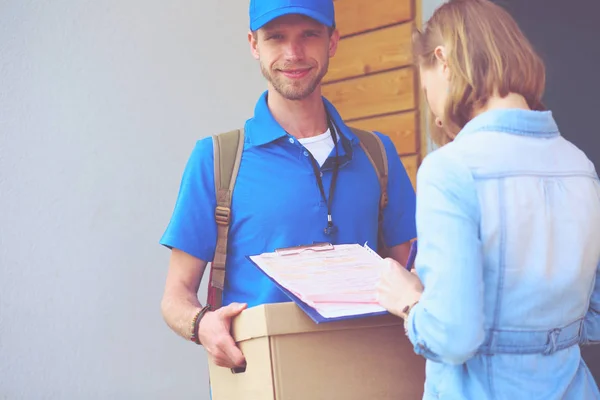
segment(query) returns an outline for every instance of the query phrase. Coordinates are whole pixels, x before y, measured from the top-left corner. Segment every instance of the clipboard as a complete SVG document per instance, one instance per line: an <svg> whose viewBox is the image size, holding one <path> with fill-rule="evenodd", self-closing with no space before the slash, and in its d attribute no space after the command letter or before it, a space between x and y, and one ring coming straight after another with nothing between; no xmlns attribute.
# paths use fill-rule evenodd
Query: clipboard
<svg viewBox="0 0 600 400"><path fill-rule="evenodd" d="M282 256L297 255L303 252L308 251L322 252L323 251L330 251L335 249L334 245L326 242L320 243L315 243L311 245L305 245L283 248L279 248L275 250L275 253Z"/></svg>
<svg viewBox="0 0 600 400"><path fill-rule="evenodd" d="M315 308L303 300L283 285L275 278L268 273L253 259L260 256L247 256L247 259L279 289L292 301L308 315L316 324L367 317L372 316L388 314L387 310L378 305L372 308L378 308L377 311L368 312L331 317L324 316ZM351 246L357 246L374 256L374 260L382 260L380 256L365 244L364 246L356 245L335 245L324 242L276 249L274 252L261 255L273 259L293 257L308 253L316 255L335 251L338 247Z"/></svg>

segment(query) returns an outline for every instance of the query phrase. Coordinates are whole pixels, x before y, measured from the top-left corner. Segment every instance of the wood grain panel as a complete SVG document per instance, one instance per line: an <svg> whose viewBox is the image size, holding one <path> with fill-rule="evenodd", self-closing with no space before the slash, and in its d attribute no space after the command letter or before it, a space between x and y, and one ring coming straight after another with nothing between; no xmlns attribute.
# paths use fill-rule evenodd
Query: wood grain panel
<svg viewBox="0 0 600 400"><path fill-rule="evenodd" d="M336 25L341 35L343 36L402 22L410 20L413 16L412 4L412 0L373 0L369 1L361 0L335 0L334 4L336 16Z"/></svg>
<svg viewBox="0 0 600 400"><path fill-rule="evenodd" d="M354 119L415 109L414 71L412 67L400 69L342 81L323 85L322 94L332 102L345 120Z"/></svg>
<svg viewBox="0 0 600 400"><path fill-rule="evenodd" d="M399 154L408 154L417 153L417 144L418 140L417 133L417 113L413 111L402 113L379 117L369 118L348 122L348 125L360 129L380 132L389 136L396 147Z"/></svg>
<svg viewBox="0 0 600 400"><path fill-rule="evenodd" d="M411 34L412 22L342 39L339 44L337 53L331 60L328 73L324 78L324 82L358 76L374 72L378 72L408 65L412 63L411 42Z"/></svg>
<svg viewBox="0 0 600 400"><path fill-rule="evenodd" d="M416 191L416 177L419 164L419 155L415 155L401 156L401 160L412 183L413 187Z"/></svg>

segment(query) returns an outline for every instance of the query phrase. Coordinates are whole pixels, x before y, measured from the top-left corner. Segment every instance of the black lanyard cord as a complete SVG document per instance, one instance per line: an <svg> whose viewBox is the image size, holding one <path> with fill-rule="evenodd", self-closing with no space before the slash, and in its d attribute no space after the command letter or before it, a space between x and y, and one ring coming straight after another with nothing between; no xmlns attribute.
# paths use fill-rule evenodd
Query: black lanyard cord
<svg viewBox="0 0 600 400"><path fill-rule="evenodd" d="M334 235L337 231L337 227L333 224L332 215L332 207L333 197L337 180L339 166L338 153L338 144L336 131L332 120L328 115L328 124L332 139L334 143L335 150L335 154L333 171L328 198L326 198L320 169L313 155L309 152L314 173L321 193L322 199L326 202L328 214L327 217L327 226L324 230L325 235Z"/></svg>

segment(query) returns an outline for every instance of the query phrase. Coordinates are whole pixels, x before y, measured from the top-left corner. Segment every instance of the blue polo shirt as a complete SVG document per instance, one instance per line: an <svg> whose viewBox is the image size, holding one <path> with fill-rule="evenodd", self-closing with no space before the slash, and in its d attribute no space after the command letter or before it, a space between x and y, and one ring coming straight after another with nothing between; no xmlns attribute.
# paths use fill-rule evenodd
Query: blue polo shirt
<svg viewBox="0 0 600 400"><path fill-rule="evenodd" d="M379 198L380 194L379 182L373 166L360 146L358 139L345 124L331 102L323 99L341 139L338 143L339 169L332 205L333 220L338 229L335 235L329 236L324 233L327 222L327 204L323 201L308 152L294 137L286 133L269 112L266 91L258 100L253 118L246 121L244 150L232 199L232 212L223 303L244 302L251 306L290 300L248 260L247 256L273 251L278 248L321 242L369 244L374 247L377 243ZM216 206L212 139L208 137L198 141L186 165L172 218L160 242L163 246L179 249L205 261L213 260L217 236L214 212ZM385 145L389 162L388 205L384 212L384 240L389 247L408 241L416 236L415 217L415 192L391 139L378 133ZM320 169L326 196L329 196L335 149Z"/></svg>

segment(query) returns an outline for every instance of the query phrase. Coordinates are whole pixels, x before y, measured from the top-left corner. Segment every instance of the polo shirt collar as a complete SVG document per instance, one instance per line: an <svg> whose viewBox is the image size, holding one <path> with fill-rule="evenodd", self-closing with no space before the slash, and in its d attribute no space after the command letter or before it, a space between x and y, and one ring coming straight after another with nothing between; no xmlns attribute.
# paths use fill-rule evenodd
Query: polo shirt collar
<svg viewBox="0 0 600 400"><path fill-rule="evenodd" d="M268 91L265 91L259 98L255 106L254 117L247 122L246 127L249 144L253 146L261 146L272 142L283 137L288 136L288 134L274 118L268 107L267 100ZM335 125L337 132L342 135L353 144L358 144L358 139L346 125L334 106L326 99L322 97L325 106Z"/></svg>

